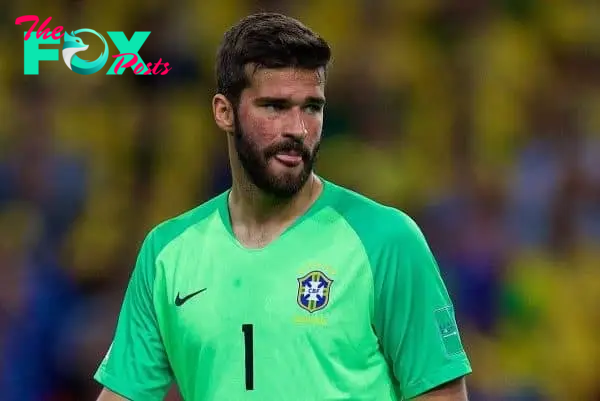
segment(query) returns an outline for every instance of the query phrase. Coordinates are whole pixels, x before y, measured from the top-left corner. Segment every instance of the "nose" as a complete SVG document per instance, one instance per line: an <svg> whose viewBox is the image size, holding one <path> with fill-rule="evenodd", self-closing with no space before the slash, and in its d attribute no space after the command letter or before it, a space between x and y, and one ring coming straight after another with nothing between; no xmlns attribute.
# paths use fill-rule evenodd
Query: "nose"
<svg viewBox="0 0 600 401"><path fill-rule="evenodd" d="M288 116L284 130L285 134L302 140L306 137L308 133L305 121L304 120L302 112L299 108L292 108L288 114Z"/></svg>

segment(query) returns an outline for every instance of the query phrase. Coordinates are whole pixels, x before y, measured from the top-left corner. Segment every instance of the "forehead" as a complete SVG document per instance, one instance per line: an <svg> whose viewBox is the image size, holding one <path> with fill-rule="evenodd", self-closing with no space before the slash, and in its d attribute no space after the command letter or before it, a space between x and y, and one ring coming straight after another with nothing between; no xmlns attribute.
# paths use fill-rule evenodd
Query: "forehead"
<svg viewBox="0 0 600 401"><path fill-rule="evenodd" d="M250 97L265 97L288 98L323 97L324 93L325 79L324 69L311 70L294 68L271 69L267 68L258 68L255 72L253 68L248 71L250 79L250 85L246 90Z"/></svg>

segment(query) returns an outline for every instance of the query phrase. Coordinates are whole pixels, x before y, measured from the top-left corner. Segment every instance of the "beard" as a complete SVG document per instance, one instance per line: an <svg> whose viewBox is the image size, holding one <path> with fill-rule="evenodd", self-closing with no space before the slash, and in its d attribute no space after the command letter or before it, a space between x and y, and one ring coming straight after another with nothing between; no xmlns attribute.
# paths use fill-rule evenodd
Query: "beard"
<svg viewBox="0 0 600 401"><path fill-rule="evenodd" d="M243 130L236 115L234 115L235 123L234 142L237 155L245 172L253 184L265 193L280 199L287 199L298 193L303 187L312 173L313 168L319 148L319 141L312 152L300 141L292 137L287 138L278 143L261 150ZM275 157L278 152L295 151L302 157L301 171L285 171L278 173L270 171L269 162Z"/></svg>

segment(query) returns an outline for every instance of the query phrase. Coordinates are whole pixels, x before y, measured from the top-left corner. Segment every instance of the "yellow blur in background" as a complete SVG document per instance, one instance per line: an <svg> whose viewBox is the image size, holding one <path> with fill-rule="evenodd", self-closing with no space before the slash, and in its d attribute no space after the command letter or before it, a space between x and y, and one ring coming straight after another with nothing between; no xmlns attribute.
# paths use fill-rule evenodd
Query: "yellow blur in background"
<svg viewBox="0 0 600 401"><path fill-rule="evenodd" d="M468 380L472 401L600 400L600 164L600 7L597 1L537 0L454 1L412 0L245 1L237 0L68 1L14 0L0 4L0 45L0 318L0 398L7 401L62 401L94 399L99 390L91 377L110 342L123 293L140 242L149 228L224 191L230 184L225 139L212 120L210 102L215 89L213 65L217 46L225 30L246 14L261 10L283 12L304 22L331 42L334 58L326 90L327 102L322 147L316 171L326 178L407 212L422 226L437 257L454 300L462 334L475 371ZM102 72L86 76L72 72L61 62L41 62L39 75L23 75L23 32L30 26L14 26L16 17L30 14L53 18L48 27L63 26L69 31L87 27L97 31L152 32L139 53L145 62L168 61L173 69L165 76L106 75L112 56ZM90 61L101 51L90 46Z"/></svg>

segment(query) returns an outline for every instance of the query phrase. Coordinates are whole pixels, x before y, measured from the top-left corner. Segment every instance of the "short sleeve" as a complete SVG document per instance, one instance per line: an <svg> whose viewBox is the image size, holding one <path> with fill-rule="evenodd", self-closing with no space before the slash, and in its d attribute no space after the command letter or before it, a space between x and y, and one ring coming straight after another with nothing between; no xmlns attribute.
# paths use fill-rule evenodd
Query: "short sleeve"
<svg viewBox="0 0 600 401"><path fill-rule="evenodd" d="M378 241L379 245L371 259L373 264L375 305L374 314L374 326L384 353L392 368L394 374L399 383L403 399L410 399L426 392L442 384L470 373L471 367L461 342L452 303L436 262L420 229L408 216L398 212L386 223L389 228L383 231L387 234Z"/></svg>
<svg viewBox="0 0 600 401"><path fill-rule="evenodd" d="M172 382L172 375L160 334L154 307L153 291L155 268L152 233L145 240L138 255L136 263L125 294L118 320L116 330L112 344L100 365L94 377L99 383L114 392L133 401L144 401L163 400Z"/></svg>

